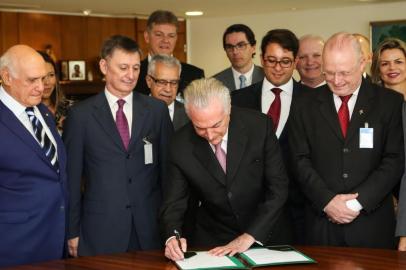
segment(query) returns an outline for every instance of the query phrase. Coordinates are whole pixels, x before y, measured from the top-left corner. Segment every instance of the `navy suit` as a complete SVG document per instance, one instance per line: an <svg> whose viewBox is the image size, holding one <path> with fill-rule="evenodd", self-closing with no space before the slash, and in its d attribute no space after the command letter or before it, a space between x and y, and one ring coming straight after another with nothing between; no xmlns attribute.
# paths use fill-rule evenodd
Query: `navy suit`
<svg viewBox="0 0 406 270"><path fill-rule="evenodd" d="M10 110L0 101L0 267L20 264L24 264L62 258L64 248L66 207L67 209L66 176L65 172L66 156L63 144L56 129L52 114L41 104L37 106L51 131L56 142L58 151L59 170L54 168L41 147L33 136Z"/></svg>
<svg viewBox="0 0 406 270"><path fill-rule="evenodd" d="M166 150L169 138L173 131L167 107L162 101L134 92L133 97L133 116L131 138L127 151L124 147L105 94L103 91L97 95L82 102L71 108L66 120L64 132L64 140L66 144L69 161L68 168L68 174L71 208L69 220L69 239L79 236L78 255L89 255L126 252L129 248L130 239L137 238L139 249L157 249L162 247L157 225L157 215L161 200L161 184L165 163ZM152 164L145 164L144 155L145 140L152 142L153 160Z"/></svg>

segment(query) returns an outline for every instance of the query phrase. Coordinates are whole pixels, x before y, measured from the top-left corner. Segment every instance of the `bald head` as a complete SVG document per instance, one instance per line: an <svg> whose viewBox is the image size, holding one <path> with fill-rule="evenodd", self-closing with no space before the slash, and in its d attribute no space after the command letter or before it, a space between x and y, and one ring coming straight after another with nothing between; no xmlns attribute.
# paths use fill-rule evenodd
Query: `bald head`
<svg viewBox="0 0 406 270"><path fill-rule="evenodd" d="M362 80L362 75L365 65L360 46L354 36L348 33L341 32L334 35L328 39L324 47L323 54L323 69L327 83L332 91L339 96L345 96L354 93L360 85Z"/></svg>
<svg viewBox="0 0 406 270"><path fill-rule="evenodd" d="M362 54L366 62L371 63L372 55L370 47L370 40L365 36L361 34L355 33L353 35L356 39L360 45L361 47Z"/></svg>
<svg viewBox="0 0 406 270"><path fill-rule="evenodd" d="M305 35L299 39L298 61L296 67L296 68L300 75L302 83L310 87L315 88L324 81L324 77L322 73L322 53L324 45L324 40L320 36L310 35Z"/></svg>
<svg viewBox="0 0 406 270"><path fill-rule="evenodd" d="M24 106L34 106L41 102L41 100L43 89L43 81L46 76L45 62L39 53L38 53L31 47L24 45L15 45L7 50L0 59L0 72L3 82L3 86L7 93Z"/></svg>

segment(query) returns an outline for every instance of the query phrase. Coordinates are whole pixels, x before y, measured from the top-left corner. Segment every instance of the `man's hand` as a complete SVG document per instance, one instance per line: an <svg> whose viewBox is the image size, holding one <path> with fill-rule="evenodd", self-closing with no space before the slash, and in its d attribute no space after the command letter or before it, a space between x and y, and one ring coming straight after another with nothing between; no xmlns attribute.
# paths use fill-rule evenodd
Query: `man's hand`
<svg viewBox="0 0 406 270"><path fill-rule="evenodd" d="M398 247L398 251L406 251L406 236L402 236L401 238L400 236Z"/></svg>
<svg viewBox="0 0 406 270"><path fill-rule="evenodd" d="M255 239L250 235L246 233L244 233L226 245L224 246L217 247L209 251L208 253L217 256L222 256L227 255L232 256L236 254L236 253L240 253L246 251L255 241Z"/></svg>
<svg viewBox="0 0 406 270"><path fill-rule="evenodd" d="M187 250L187 242L185 238L181 238L180 240L181 244L181 248L180 249L179 244L176 238L174 237L168 241L166 245L165 252L165 256L169 259L174 261L183 260L184 258L184 252L188 251Z"/></svg>
<svg viewBox="0 0 406 270"><path fill-rule="evenodd" d="M349 200L356 199L358 196L357 192L356 194L339 194L334 197L327 205L324 210L325 212L328 216L330 221L334 223L341 224L345 224L350 223L358 216L360 212L358 211L354 211L348 208L345 202Z"/></svg>
<svg viewBox="0 0 406 270"><path fill-rule="evenodd" d="M77 251L78 249L79 237L74 237L76 238L69 239L68 242L68 249L69 255L76 258L77 257L78 257Z"/></svg>

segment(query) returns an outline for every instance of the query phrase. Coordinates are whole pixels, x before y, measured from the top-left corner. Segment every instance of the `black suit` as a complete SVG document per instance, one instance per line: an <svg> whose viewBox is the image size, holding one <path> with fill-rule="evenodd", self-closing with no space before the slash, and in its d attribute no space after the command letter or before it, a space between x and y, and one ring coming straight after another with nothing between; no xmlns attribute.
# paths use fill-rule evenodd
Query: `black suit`
<svg viewBox="0 0 406 270"><path fill-rule="evenodd" d="M121 253L133 248L129 238L135 231L139 249L156 249L160 247L161 241L157 225L158 211L162 197L161 187L164 174L167 147L169 138L173 131L167 107L162 101L137 93L133 93L133 100L131 138L127 151L123 144L104 91L97 95L73 106L68 115L63 135L67 150L69 163L67 167L70 204L70 210L68 239L80 236L78 254L84 256L109 253ZM145 138L152 144L153 162L145 165ZM82 176L85 182L82 187Z"/></svg>
<svg viewBox="0 0 406 270"><path fill-rule="evenodd" d="M281 147L282 154L289 179L289 195L287 203L287 208L291 217L285 218L281 217L280 223L286 230L290 230L290 223L293 223L295 235L295 243L304 243L304 216L303 212L304 196L300 190L294 176L292 168L292 160L290 154L288 139L288 131L287 127L291 117L289 113L288 120L279 138L279 143ZM238 91L232 92L232 104L236 106L253 109L262 112L261 103L263 81L262 81ZM295 104L300 94L309 89L293 80L293 87L291 107Z"/></svg>
<svg viewBox="0 0 406 270"><path fill-rule="evenodd" d="M393 204L391 191L402 176L404 165L404 161L401 113L403 98L396 92L386 89L363 80L358 95L349 125L346 138L342 135L332 93L327 85L309 92L298 102L294 109L289 128L289 139L297 167L298 177L304 192L309 200L306 206L306 232L308 244L352 246L382 248L389 248L394 247L394 234L395 224ZM336 194L359 193L358 200L363 208L360 214L353 222L343 225L337 225L329 221L323 210ZM367 125L373 129L373 148L360 148L359 130Z"/></svg>
<svg viewBox="0 0 406 270"><path fill-rule="evenodd" d="M227 159L227 176L222 170L207 140L197 135L192 124L188 124L176 133L170 146L168 161L168 179L165 184L163 205L161 209L161 220L160 224L164 238L172 237L174 229L182 228L184 214L188 206L188 200L190 192L196 194L201 203L195 212L196 222L196 228L193 233L192 239L189 239L189 246L209 246L222 245L227 243L243 233L247 233L263 243L281 243L279 239L280 235L272 230L273 225L276 221L286 200L288 182L276 137L273 134L271 121L265 116L256 112L239 108L232 108L228 134Z"/></svg>
<svg viewBox="0 0 406 270"><path fill-rule="evenodd" d="M181 70L179 86L177 91L183 95L183 91L190 82L197 79L204 78L204 70L201 69L193 65L181 62ZM136 87L133 90L148 95L150 94L150 90L146 82L146 78L148 69L148 57L141 61L140 72Z"/></svg>
<svg viewBox="0 0 406 270"><path fill-rule="evenodd" d="M182 127L187 123L189 122L189 119L187 115L186 114L185 109L183 104L175 100L174 107L173 121L174 130L176 131Z"/></svg>

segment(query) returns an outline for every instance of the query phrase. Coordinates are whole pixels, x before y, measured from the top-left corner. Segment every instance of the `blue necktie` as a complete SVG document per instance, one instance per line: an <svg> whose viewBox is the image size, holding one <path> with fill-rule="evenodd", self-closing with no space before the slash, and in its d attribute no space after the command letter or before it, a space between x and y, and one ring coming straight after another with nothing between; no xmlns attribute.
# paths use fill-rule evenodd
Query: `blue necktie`
<svg viewBox="0 0 406 270"><path fill-rule="evenodd" d="M50 139L47 135L44 128L39 120L35 115L33 107L26 107L26 112L31 123L36 137L47 158L49 159L52 165L56 168L59 166L57 158L56 148Z"/></svg>
<svg viewBox="0 0 406 270"><path fill-rule="evenodd" d="M240 82L240 86L239 89L246 87L246 77L244 75L240 75L239 78Z"/></svg>

